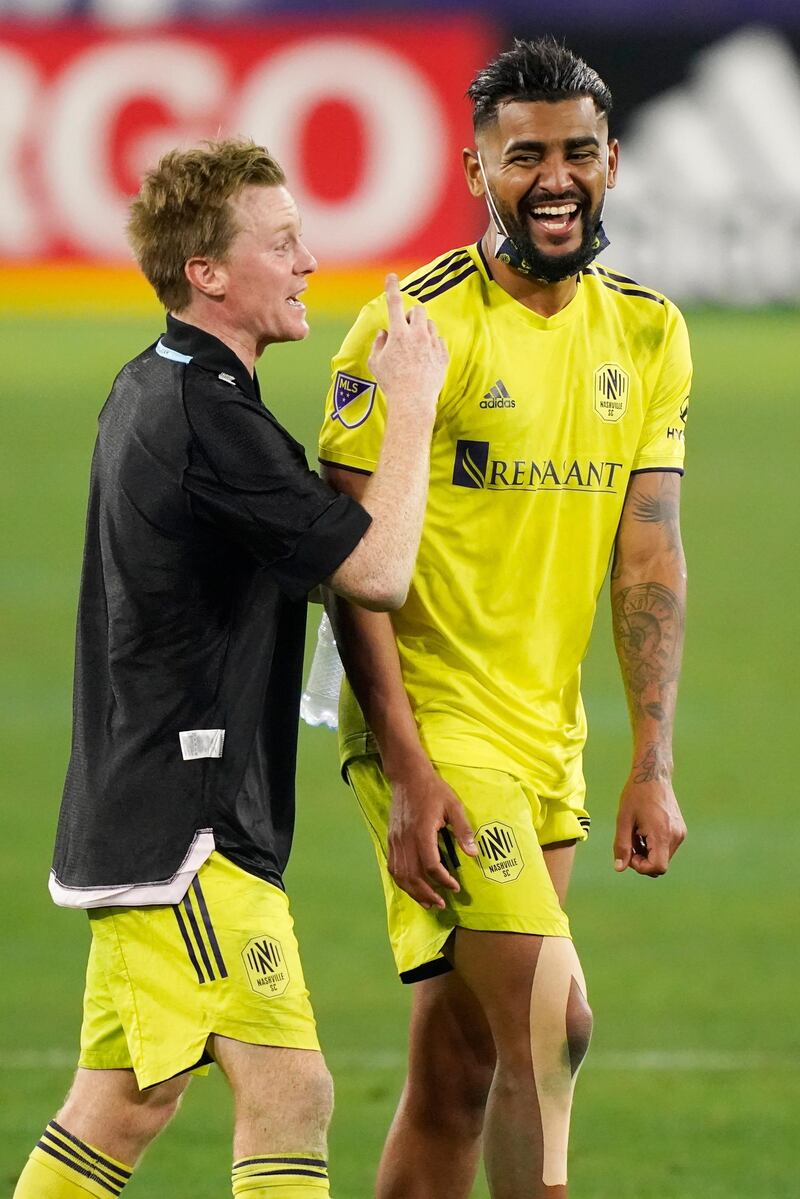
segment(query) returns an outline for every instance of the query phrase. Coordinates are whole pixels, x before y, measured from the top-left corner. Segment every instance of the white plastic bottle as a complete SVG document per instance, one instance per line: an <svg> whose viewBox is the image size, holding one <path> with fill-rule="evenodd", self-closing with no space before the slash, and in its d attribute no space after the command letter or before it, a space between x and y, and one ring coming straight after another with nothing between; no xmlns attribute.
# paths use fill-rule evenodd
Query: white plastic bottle
<svg viewBox="0 0 800 1199"><path fill-rule="evenodd" d="M308 724L315 727L323 724L333 730L338 729L338 706L343 670L332 628L327 614L323 613L317 633L317 644L307 682L301 698L300 713L302 719Z"/></svg>

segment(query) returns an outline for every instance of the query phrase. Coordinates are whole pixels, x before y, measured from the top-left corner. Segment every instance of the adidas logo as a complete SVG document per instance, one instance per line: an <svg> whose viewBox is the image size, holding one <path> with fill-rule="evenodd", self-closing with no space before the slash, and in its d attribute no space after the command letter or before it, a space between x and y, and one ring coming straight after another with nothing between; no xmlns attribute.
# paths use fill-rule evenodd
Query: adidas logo
<svg viewBox="0 0 800 1199"><path fill-rule="evenodd" d="M498 379L494 385L488 391L480 402L480 407L484 409L507 408L515 408L515 401L510 398L508 391L502 379Z"/></svg>

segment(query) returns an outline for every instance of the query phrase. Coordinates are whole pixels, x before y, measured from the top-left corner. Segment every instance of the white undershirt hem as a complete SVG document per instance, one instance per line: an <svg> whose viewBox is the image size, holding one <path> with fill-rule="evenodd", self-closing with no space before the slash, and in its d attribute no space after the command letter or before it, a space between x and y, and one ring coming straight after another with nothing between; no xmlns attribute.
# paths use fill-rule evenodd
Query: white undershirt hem
<svg viewBox="0 0 800 1199"><path fill-rule="evenodd" d="M211 855L215 847L214 837L211 828L197 831L184 860L175 875L164 881L86 888L65 887L51 870L49 881L49 891L52 899L58 906L70 908L83 909L111 906L133 907L176 904L182 900L199 869Z"/></svg>

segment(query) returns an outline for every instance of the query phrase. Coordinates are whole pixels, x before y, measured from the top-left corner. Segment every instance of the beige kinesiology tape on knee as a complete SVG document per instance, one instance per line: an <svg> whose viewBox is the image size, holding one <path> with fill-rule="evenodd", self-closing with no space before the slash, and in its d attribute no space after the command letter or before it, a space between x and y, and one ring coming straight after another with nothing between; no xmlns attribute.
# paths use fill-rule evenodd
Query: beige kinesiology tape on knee
<svg viewBox="0 0 800 1199"><path fill-rule="evenodd" d="M567 1158L571 1104L578 1070L587 1046L590 1023L584 976L572 941L567 938L545 936L536 965L532 987L530 1018L532 1060L541 1121L543 1144L543 1183L548 1186L566 1185L567 1180ZM585 1037L570 1038L568 1023L571 995L574 1001L576 987L583 1002L580 1009L585 1015Z"/></svg>

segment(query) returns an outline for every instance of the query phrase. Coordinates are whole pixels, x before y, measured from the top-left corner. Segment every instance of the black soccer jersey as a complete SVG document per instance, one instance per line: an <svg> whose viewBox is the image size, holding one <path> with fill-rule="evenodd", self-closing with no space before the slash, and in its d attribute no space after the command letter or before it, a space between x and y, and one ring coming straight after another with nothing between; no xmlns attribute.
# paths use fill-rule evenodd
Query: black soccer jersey
<svg viewBox="0 0 800 1199"><path fill-rule="evenodd" d="M123 368L101 413L92 469L77 634L72 751L60 813L51 885L55 901L70 906L170 902L213 847L245 869L280 886L293 832L295 758L307 594L348 556L368 528L370 517L353 499L333 492L308 467L303 450L260 401L257 381L224 343L196 328L168 316L166 336Z"/></svg>

